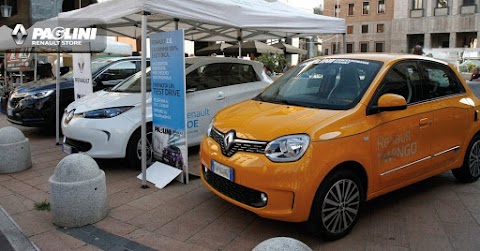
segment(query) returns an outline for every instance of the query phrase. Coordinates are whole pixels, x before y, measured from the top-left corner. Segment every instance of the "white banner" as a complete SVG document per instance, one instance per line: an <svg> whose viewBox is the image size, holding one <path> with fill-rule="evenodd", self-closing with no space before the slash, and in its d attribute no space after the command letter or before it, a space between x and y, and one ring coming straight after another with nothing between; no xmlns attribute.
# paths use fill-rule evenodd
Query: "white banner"
<svg viewBox="0 0 480 251"><path fill-rule="evenodd" d="M91 55L88 53L72 53L73 69L74 90L75 100L80 98L93 92L92 78L91 67Z"/></svg>

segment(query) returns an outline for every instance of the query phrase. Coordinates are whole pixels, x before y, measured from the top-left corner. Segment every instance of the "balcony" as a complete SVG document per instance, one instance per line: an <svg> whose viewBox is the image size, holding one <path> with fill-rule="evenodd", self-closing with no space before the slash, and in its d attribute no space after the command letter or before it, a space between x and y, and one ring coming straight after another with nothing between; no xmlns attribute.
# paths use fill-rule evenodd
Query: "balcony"
<svg viewBox="0 0 480 251"><path fill-rule="evenodd" d="M447 16L448 14L448 8L435 8L434 11L434 15L437 16Z"/></svg>
<svg viewBox="0 0 480 251"><path fill-rule="evenodd" d="M461 14L472 14L476 13L476 5L463 5L465 6L461 6L460 13Z"/></svg>
<svg viewBox="0 0 480 251"><path fill-rule="evenodd" d="M424 16L423 11L423 9L414 9L410 11L410 17L413 18L417 18L422 17Z"/></svg>

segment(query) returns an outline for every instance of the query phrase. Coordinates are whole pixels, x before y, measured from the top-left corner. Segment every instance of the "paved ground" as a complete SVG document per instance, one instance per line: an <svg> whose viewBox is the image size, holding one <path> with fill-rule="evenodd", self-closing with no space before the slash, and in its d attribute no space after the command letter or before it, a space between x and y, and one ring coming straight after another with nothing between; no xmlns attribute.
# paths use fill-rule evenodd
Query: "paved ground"
<svg viewBox="0 0 480 251"><path fill-rule="evenodd" d="M304 242L315 250L480 250L480 182L469 184L458 184L449 172L369 202L358 224L349 236L334 242L325 242L313 237L304 230L304 225L263 219L247 211L231 205L216 197L204 187L199 179L194 179L187 185L174 182L161 190L152 186L147 189L141 189L137 171L127 168L122 161L101 161L99 166L106 172L109 212L107 217L94 225L76 229L58 229L52 223L52 216L50 212L34 210L34 202L49 201L48 180L58 163L65 155L55 143L55 137L36 129L19 127L31 141L33 167L25 171L8 175L0 175L0 204L32 242L41 250L217 250L250 250L260 242L271 237L284 236L296 238ZM0 127L11 125L0 113ZM192 163L197 158L194 153L191 157ZM190 169L198 167L191 165Z"/></svg>

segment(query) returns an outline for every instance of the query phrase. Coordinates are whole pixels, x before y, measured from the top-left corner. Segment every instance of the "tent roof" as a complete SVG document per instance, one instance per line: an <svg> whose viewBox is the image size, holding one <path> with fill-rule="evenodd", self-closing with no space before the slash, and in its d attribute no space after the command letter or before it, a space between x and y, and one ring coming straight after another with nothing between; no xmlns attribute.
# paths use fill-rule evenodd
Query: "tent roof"
<svg viewBox="0 0 480 251"><path fill-rule="evenodd" d="M279 42L271 45L272 46L281 49L286 53L284 54L300 54L304 55L307 54L307 51L303 49L298 48L284 42Z"/></svg>
<svg viewBox="0 0 480 251"><path fill-rule="evenodd" d="M237 30L242 29L242 40L249 40L292 37L330 33L345 33L345 20L337 18L318 15L301 10L275 0L182 0L117 0L93 4L81 9L60 13L58 19L67 21L79 27L84 27L101 24L106 24L107 35L124 36L135 38L141 36L141 15L145 12L152 14L148 16L148 32L170 31L175 29L175 20L179 20L179 29L185 29L185 39L200 41L236 41L239 35ZM57 18L53 18L42 22L58 22Z"/></svg>
<svg viewBox="0 0 480 251"><path fill-rule="evenodd" d="M274 47L258 41L249 41L241 44L241 48L242 54L243 55L250 53L259 54L265 53L276 54L284 54L283 50ZM239 49L239 45L237 44L224 49L223 51L225 55L238 55Z"/></svg>

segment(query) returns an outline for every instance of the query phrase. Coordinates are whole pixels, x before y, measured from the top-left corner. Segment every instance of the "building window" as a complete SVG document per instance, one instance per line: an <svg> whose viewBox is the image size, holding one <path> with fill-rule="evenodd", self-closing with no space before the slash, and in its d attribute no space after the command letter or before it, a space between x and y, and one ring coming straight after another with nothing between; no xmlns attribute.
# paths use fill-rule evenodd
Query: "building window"
<svg viewBox="0 0 480 251"><path fill-rule="evenodd" d="M324 55L329 55L329 50L327 47L324 52Z"/></svg>
<svg viewBox="0 0 480 251"><path fill-rule="evenodd" d="M377 24L377 33L384 33L384 24Z"/></svg>
<svg viewBox="0 0 480 251"><path fill-rule="evenodd" d="M364 15L368 15L369 13L369 2L363 2L363 9L362 14Z"/></svg>
<svg viewBox="0 0 480 251"><path fill-rule="evenodd" d="M437 8L447 8L447 0L437 0Z"/></svg>
<svg viewBox="0 0 480 251"><path fill-rule="evenodd" d="M423 9L423 0L413 0L413 9Z"/></svg>
<svg viewBox="0 0 480 251"><path fill-rule="evenodd" d="M353 32L354 26L352 25L348 26L347 27L347 34L353 34Z"/></svg>
<svg viewBox="0 0 480 251"><path fill-rule="evenodd" d="M475 5L475 0L463 0L463 6L470 5Z"/></svg>
<svg viewBox="0 0 480 251"><path fill-rule="evenodd" d="M335 5L334 8L334 13L335 17L339 17L340 15L340 5Z"/></svg>
<svg viewBox="0 0 480 251"><path fill-rule="evenodd" d="M368 42L360 42L360 52L368 52Z"/></svg>
<svg viewBox="0 0 480 251"><path fill-rule="evenodd" d="M347 43L346 46L347 46L346 49L346 53L353 53L353 43Z"/></svg>
<svg viewBox="0 0 480 251"><path fill-rule="evenodd" d="M385 13L385 1L383 0L378 0L378 4L377 13L380 14L381 14Z"/></svg>
<svg viewBox="0 0 480 251"><path fill-rule="evenodd" d="M362 33L368 33L368 25L362 25Z"/></svg>
<svg viewBox="0 0 480 251"><path fill-rule="evenodd" d="M354 4L349 4L348 7L348 16L353 16L354 14Z"/></svg>
<svg viewBox="0 0 480 251"><path fill-rule="evenodd" d="M340 47L340 43L332 43L332 54L338 54L340 53L339 49Z"/></svg>
<svg viewBox="0 0 480 251"><path fill-rule="evenodd" d="M376 42L375 45L375 52L384 52L384 42Z"/></svg>

